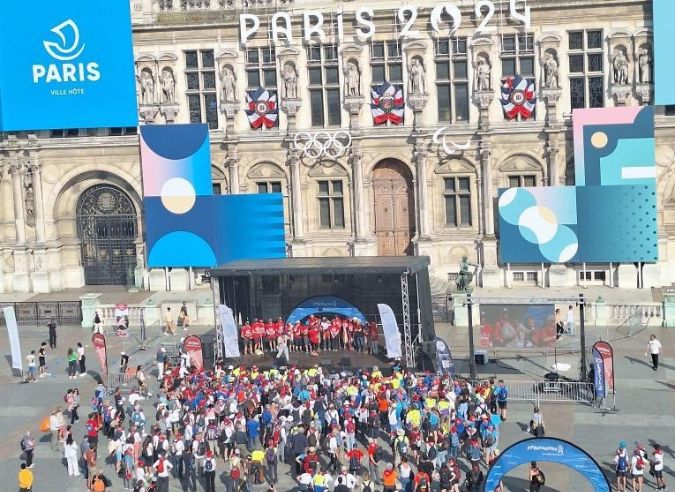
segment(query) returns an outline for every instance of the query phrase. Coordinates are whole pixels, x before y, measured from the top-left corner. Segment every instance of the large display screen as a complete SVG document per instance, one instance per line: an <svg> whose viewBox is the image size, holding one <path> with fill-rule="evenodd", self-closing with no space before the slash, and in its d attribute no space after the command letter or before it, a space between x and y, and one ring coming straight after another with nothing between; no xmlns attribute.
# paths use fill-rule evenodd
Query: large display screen
<svg viewBox="0 0 675 492"><path fill-rule="evenodd" d="M555 314L555 306L551 304L539 305L510 305L502 304L496 305L480 304L480 347L485 348L537 348L555 345L556 339Z"/></svg>

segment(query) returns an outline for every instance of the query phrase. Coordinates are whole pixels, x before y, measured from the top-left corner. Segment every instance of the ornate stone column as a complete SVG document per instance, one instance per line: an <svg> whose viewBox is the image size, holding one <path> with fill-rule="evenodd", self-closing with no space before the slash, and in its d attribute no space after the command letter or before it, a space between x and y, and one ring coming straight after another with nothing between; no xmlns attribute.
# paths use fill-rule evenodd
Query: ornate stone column
<svg viewBox="0 0 675 492"><path fill-rule="evenodd" d="M365 241L365 203L364 194L362 154L361 150L352 148L351 154L349 159L352 166L354 201L355 233L355 241Z"/></svg>
<svg viewBox="0 0 675 492"><path fill-rule="evenodd" d="M42 191L41 172L41 166L37 157L31 158L31 172L34 197L34 212L36 235L36 241L42 244L45 240L46 234L44 216L44 207Z"/></svg>
<svg viewBox="0 0 675 492"><path fill-rule="evenodd" d="M300 74L297 67L299 66L298 61L301 51L295 48L290 47L278 52L279 66L281 67L280 94L280 108L286 113L287 119L287 135L291 135L295 131L296 125L296 116L302 104L298 91Z"/></svg>
<svg viewBox="0 0 675 492"><path fill-rule="evenodd" d="M240 159L236 147L228 151L225 161L228 170L230 186L230 194L240 194L239 166L239 161Z"/></svg>
<svg viewBox="0 0 675 492"><path fill-rule="evenodd" d="M425 240L430 239L429 213L428 198L428 183L426 169L427 157L428 153L426 143L422 140L418 139L415 143L413 151L413 162L415 163L417 172L418 197L419 223L419 240Z"/></svg>
<svg viewBox="0 0 675 492"><path fill-rule="evenodd" d="M491 149L491 144L488 142L481 142L479 150L483 182L484 210L484 235L491 238L494 236L494 214L493 207L492 184L492 172Z"/></svg>
<svg viewBox="0 0 675 492"><path fill-rule="evenodd" d="M287 153L287 162L291 172L291 195L292 205L293 227L293 240L304 240L304 225L303 218L302 195L300 175L300 155L298 151L290 147Z"/></svg>
<svg viewBox="0 0 675 492"><path fill-rule="evenodd" d="M559 157L560 145L555 141L550 140L551 136L549 134L549 140L546 144L545 148L548 159L548 165L549 169L548 174L549 182L547 183L551 186L558 186L560 178L559 167L558 163L559 161Z"/></svg>
<svg viewBox="0 0 675 492"><path fill-rule="evenodd" d="M558 102L562 94L562 90L560 84L562 74L559 53L562 36L557 33L544 33L537 39L540 51L539 58L541 65L541 73L539 87L541 87L541 98L544 102L546 106L546 120L547 126L557 126L559 122L558 109Z"/></svg>
<svg viewBox="0 0 675 492"><path fill-rule="evenodd" d="M22 245L26 243L25 222L24 207L23 198L21 178L21 174L24 164L20 156L11 157L9 170L11 175L13 195L14 213L15 218L16 240L17 244Z"/></svg>

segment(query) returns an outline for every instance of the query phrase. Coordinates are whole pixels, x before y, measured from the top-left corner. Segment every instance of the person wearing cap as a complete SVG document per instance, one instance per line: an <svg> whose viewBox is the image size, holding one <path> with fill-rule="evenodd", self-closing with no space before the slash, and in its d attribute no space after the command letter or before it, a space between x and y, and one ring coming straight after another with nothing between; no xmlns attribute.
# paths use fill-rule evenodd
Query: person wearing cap
<svg viewBox="0 0 675 492"><path fill-rule="evenodd" d="M635 492L641 492L644 480L644 470L647 465L647 462L644 458L640 449L635 449L632 457L630 461L630 469L632 480L632 490Z"/></svg>
<svg viewBox="0 0 675 492"><path fill-rule="evenodd" d="M205 454L204 462L203 466L204 474L204 488L205 492L215 492L215 484L216 464L216 460L211 450L207 450Z"/></svg>
<svg viewBox="0 0 675 492"><path fill-rule="evenodd" d="M397 471L394 468L393 463L388 463L383 473L382 478L382 482L384 486L383 492L396 492L397 489L396 484L398 477Z"/></svg>
<svg viewBox="0 0 675 492"><path fill-rule="evenodd" d="M616 452L614 457L617 485L617 491L625 492L627 487L627 476L629 472L629 463L628 454L626 448L626 444L624 441L620 441L618 450Z"/></svg>
<svg viewBox="0 0 675 492"><path fill-rule="evenodd" d="M666 490L666 485L663 478L664 460L664 454L660 444L655 444L652 445L654 449L652 457L651 464L654 475L656 482L657 490Z"/></svg>

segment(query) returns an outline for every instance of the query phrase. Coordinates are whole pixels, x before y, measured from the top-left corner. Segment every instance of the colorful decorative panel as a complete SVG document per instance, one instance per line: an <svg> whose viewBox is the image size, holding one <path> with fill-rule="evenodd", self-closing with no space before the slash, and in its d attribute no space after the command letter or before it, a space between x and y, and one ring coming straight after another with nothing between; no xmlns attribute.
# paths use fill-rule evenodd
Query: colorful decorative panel
<svg viewBox="0 0 675 492"><path fill-rule="evenodd" d="M278 126L278 103L276 91L270 91L262 88L256 90L247 92L246 97L246 106L245 111L251 128L257 130L263 127L270 129Z"/></svg>
<svg viewBox="0 0 675 492"><path fill-rule="evenodd" d="M193 125L154 125L141 127L141 149L148 263L148 267L212 267L240 259L277 258L285 256L285 240L283 198L281 194L214 195L211 176L211 160L208 126L199 124Z"/></svg>
<svg viewBox="0 0 675 492"><path fill-rule="evenodd" d="M675 17L675 2L671 0L653 0L653 24L654 50L652 64L654 71L655 105L675 105L675 92L672 87L675 79L675 65L672 61L672 56L675 51L675 32L672 26L672 22ZM643 55L649 56L649 52Z"/></svg>
<svg viewBox="0 0 675 492"><path fill-rule="evenodd" d="M401 125L404 121L404 117L405 103L402 86L398 85L393 85L388 82L384 82L379 86L371 91L371 95L372 99L371 108L374 124L379 125L387 123L388 121L395 125Z"/></svg>
<svg viewBox="0 0 675 492"><path fill-rule="evenodd" d="M658 260L654 132L654 113L652 107L631 107L575 110L573 115L575 154L575 187L512 188L500 190L499 207L500 229L500 255L502 263L654 262Z"/></svg>

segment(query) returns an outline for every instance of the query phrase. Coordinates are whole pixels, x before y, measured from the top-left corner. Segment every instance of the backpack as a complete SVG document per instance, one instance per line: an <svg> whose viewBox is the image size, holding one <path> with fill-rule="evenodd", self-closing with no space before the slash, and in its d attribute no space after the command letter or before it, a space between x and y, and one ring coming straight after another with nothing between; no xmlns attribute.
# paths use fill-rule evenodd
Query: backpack
<svg viewBox="0 0 675 492"><path fill-rule="evenodd" d="M363 492L374 492L372 486L372 481L366 481L368 482L363 482L362 491Z"/></svg>
<svg viewBox="0 0 675 492"><path fill-rule="evenodd" d="M231 469L230 476L231 478L236 481L237 480L240 478L241 474L239 467L234 467Z"/></svg>
<svg viewBox="0 0 675 492"><path fill-rule="evenodd" d="M378 445L375 450L374 453L373 457L376 462L379 462L382 458L383 452L382 448Z"/></svg>
<svg viewBox="0 0 675 492"><path fill-rule="evenodd" d="M26 449L26 445L25 438L22 438L20 442L20 447L22 451L25 451Z"/></svg>
<svg viewBox="0 0 675 492"><path fill-rule="evenodd" d="M408 446L404 438L398 440L397 445L397 449L400 455L404 455L407 454L408 450Z"/></svg>
<svg viewBox="0 0 675 492"><path fill-rule="evenodd" d="M450 469L446 468L441 468L440 473L440 482L443 487L441 488L446 488L450 485L451 479L451 474Z"/></svg>
<svg viewBox="0 0 675 492"><path fill-rule="evenodd" d="M204 470L207 472L213 471L214 467L213 463L213 459L206 459L204 465Z"/></svg>
<svg viewBox="0 0 675 492"><path fill-rule="evenodd" d="M431 460L435 460L437 456L437 453L436 446L431 446L428 451L428 458Z"/></svg>
<svg viewBox="0 0 675 492"><path fill-rule="evenodd" d="M277 463L277 456L273 448L268 448L265 454L266 460L268 464L273 465Z"/></svg>
<svg viewBox="0 0 675 492"><path fill-rule="evenodd" d="M429 490L428 489L428 481L426 476L421 474L418 486L418 490L423 489Z"/></svg>
<svg viewBox="0 0 675 492"><path fill-rule="evenodd" d="M624 453L623 455L619 454L618 456L617 467L617 472L621 472L623 473L627 471L627 465L628 465L626 456Z"/></svg>
<svg viewBox="0 0 675 492"><path fill-rule="evenodd" d="M212 424L210 424L207 428L206 435L207 433L207 440L212 440L210 441L216 440L218 436L217 427L216 425Z"/></svg>
<svg viewBox="0 0 675 492"><path fill-rule="evenodd" d="M643 470L645 464L643 459L642 456L639 456L636 462L636 468L638 471Z"/></svg>
<svg viewBox="0 0 675 492"><path fill-rule="evenodd" d="M535 478L539 483L541 485L545 485L545 477L544 473L540 470L539 469L538 473Z"/></svg>
<svg viewBox="0 0 675 492"><path fill-rule="evenodd" d="M203 456L206 452L206 443L203 441L202 441L198 444L197 453L199 456Z"/></svg>
<svg viewBox="0 0 675 492"><path fill-rule="evenodd" d="M454 447L458 447L460 446L460 442L459 437L457 433L452 433L451 436L451 446Z"/></svg>
<svg viewBox="0 0 675 492"><path fill-rule="evenodd" d="M164 465L164 460L162 459L160 459L157 468L157 472L159 473L163 473L165 468Z"/></svg>
<svg viewBox="0 0 675 492"><path fill-rule="evenodd" d="M493 434L487 434L485 438L485 443L484 443L486 447L490 447L494 445L495 441L495 438Z"/></svg>
<svg viewBox="0 0 675 492"><path fill-rule="evenodd" d="M349 465L350 471L360 471L361 467L361 464L357 456L352 456L349 461Z"/></svg>

